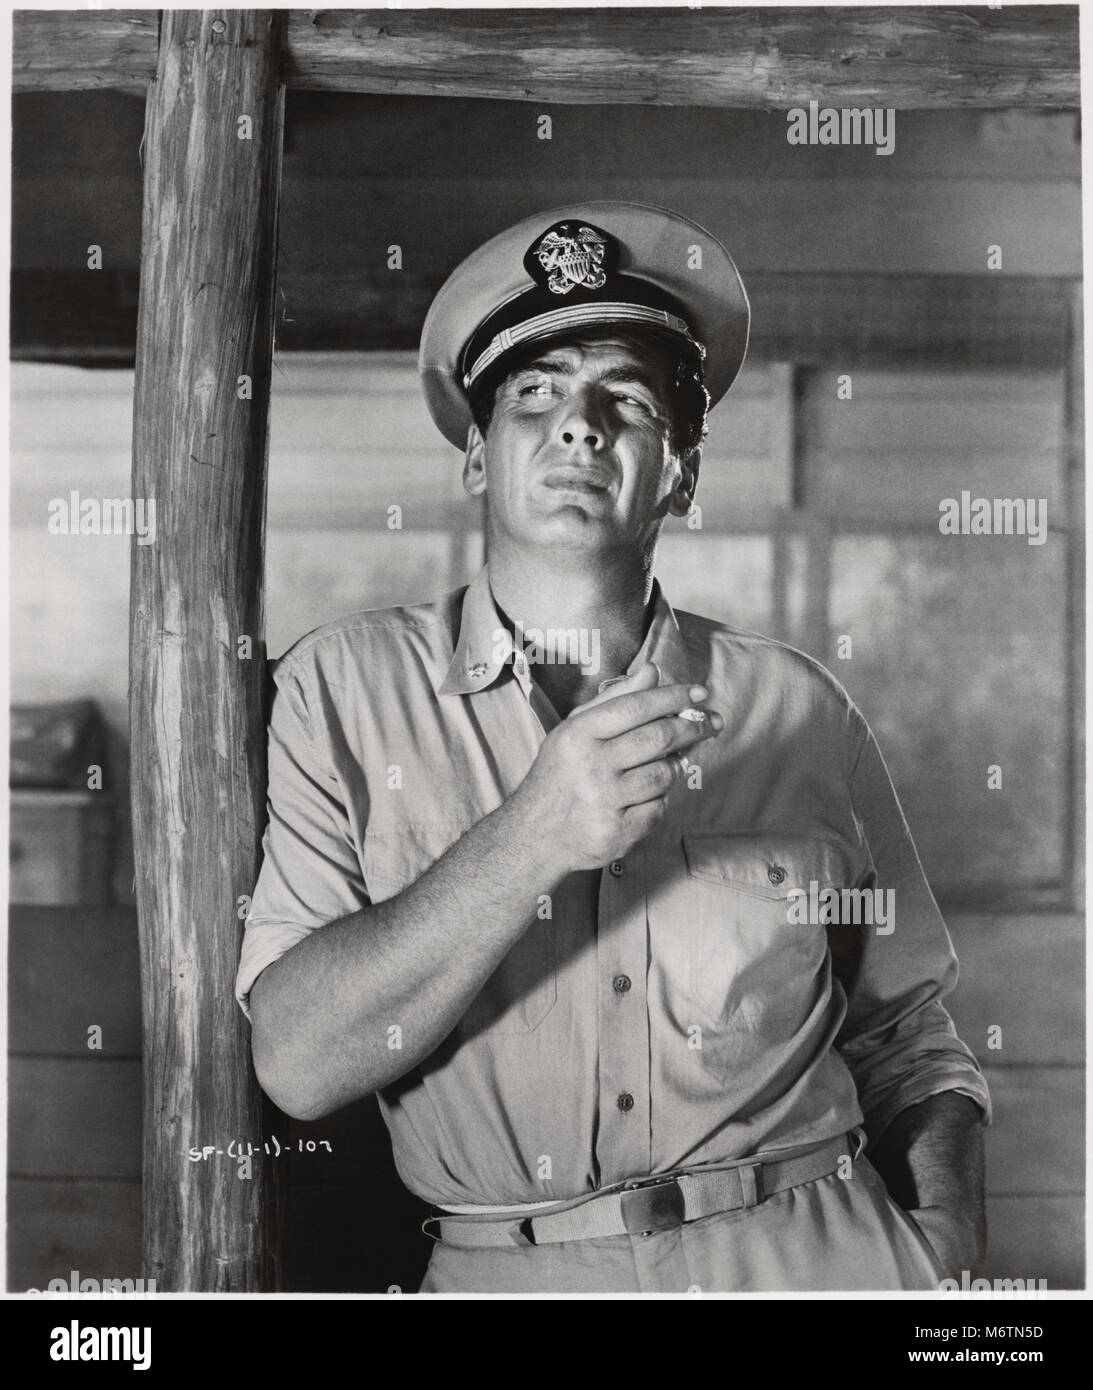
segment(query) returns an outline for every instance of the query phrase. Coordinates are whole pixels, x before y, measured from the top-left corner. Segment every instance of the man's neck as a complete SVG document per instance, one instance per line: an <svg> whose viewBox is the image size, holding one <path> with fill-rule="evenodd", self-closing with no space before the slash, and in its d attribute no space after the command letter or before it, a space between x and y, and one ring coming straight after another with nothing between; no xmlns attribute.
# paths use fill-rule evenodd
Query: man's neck
<svg viewBox="0 0 1093 1390"><path fill-rule="evenodd" d="M638 558L620 557L619 562L605 566L601 556L589 564L574 556L534 553L509 556L502 547L491 548L489 571L491 590L497 607L532 653L532 675L562 717L594 695L602 681L624 675L644 641L652 577ZM574 658L574 634L583 662L591 658L595 669L586 672ZM535 650L553 632L554 649ZM567 653L561 633L570 634Z"/></svg>

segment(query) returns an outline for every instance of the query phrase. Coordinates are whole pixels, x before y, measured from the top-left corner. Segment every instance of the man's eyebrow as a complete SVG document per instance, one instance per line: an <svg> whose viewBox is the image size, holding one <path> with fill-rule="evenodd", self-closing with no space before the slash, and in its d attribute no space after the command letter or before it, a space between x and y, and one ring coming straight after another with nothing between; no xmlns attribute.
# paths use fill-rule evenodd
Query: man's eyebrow
<svg viewBox="0 0 1093 1390"><path fill-rule="evenodd" d="M527 363L514 372L513 376L517 377L531 371L539 371L561 375L572 375L576 369L569 360L554 356L547 356Z"/></svg>
<svg viewBox="0 0 1093 1390"><path fill-rule="evenodd" d="M656 376L640 365L636 364L608 368L600 375L599 380L609 383L617 383L638 384L644 386L654 394L658 393L658 382Z"/></svg>
<svg viewBox="0 0 1093 1390"><path fill-rule="evenodd" d="M655 375L638 363L607 368L599 375L598 380L610 384L626 383L641 385L657 395L659 384ZM571 360L555 356L546 356L528 363L513 373L514 377L533 371L566 376L573 375L576 369Z"/></svg>

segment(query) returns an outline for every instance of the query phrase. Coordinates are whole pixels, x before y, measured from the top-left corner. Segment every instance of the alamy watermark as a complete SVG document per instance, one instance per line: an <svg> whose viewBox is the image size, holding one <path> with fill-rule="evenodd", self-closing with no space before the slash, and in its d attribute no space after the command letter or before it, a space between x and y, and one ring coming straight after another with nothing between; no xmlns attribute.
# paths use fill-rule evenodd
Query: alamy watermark
<svg viewBox="0 0 1093 1390"><path fill-rule="evenodd" d="M877 935L891 935L895 928L894 889L821 887L817 881L810 881L808 889L800 888L789 889L788 895L787 920L794 925L826 926L831 925L872 926Z"/></svg>
<svg viewBox="0 0 1093 1390"><path fill-rule="evenodd" d="M938 1285L938 1291L945 1293L959 1293L965 1296L970 1293L985 1293L1002 1297L1011 1297L1017 1295L1024 1297L1040 1297L1048 1288L1047 1280L1042 1278L1000 1278L972 1277L970 1271L963 1270L959 1279L952 1277L942 1279ZM987 1335L998 1335L987 1328Z"/></svg>
<svg viewBox="0 0 1093 1390"><path fill-rule="evenodd" d="M887 156L895 151L895 110L887 108L875 109L843 108L820 108L817 100L811 100L807 109L793 108L787 112L787 144L796 145L874 145L874 154Z"/></svg>
<svg viewBox="0 0 1093 1390"><path fill-rule="evenodd" d="M555 664L578 665L586 676L600 672L600 630L593 628L544 629L524 626L519 619L514 624L515 630L514 637L505 629L496 629L493 634L493 661L498 664L504 663L513 649L518 653L522 650L529 664Z"/></svg>
<svg viewBox="0 0 1093 1390"><path fill-rule="evenodd" d="M127 1361L132 1363L131 1369L141 1371L149 1369L151 1364L151 1327L106 1327L94 1325L81 1328L78 1320L73 1320L66 1326L54 1327L51 1332L50 1358L58 1361Z"/></svg>
<svg viewBox="0 0 1093 1390"><path fill-rule="evenodd" d="M156 531L156 502L154 498L81 498L79 491L72 491L68 498L55 498L48 503L49 517L46 530L52 535L137 535L137 545L150 545L155 543Z"/></svg>
<svg viewBox="0 0 1093 1390"><path fill-rule="evenodd" d="M1043 545L1047 535L1047 498L973 498L970 491L964 490L958 498L943 498L939 504L939 532L943 535L1025 535L1029 545Z"/></svg>
<svg viewBox="0 0 1093 1390"><path fill-rule="evenodd" d="M144 1298L156 1296L156 1279L130 1278L121 1279L110 1277L101 1279L81 1276L80 1271L72 1270L67 1278L59 1277L50 1280L45 1289L30 1288L27 1292L33 1294L79 1295L105 1297L139 1297Z"/></svg>

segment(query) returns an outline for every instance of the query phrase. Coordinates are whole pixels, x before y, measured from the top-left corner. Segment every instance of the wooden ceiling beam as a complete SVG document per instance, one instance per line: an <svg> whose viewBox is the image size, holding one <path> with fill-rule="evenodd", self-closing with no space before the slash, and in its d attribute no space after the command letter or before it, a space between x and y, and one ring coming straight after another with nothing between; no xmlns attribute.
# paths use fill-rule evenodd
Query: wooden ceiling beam
<svg viewBox="0 0 1093 1390"><path fill-rule="evenodd" d="M287 87L391 94L500 98L546 103L704 105L770 110L806 107L810 100L836 107L1079 109L1078 6L1006 6L1000 9L933 7L798 8L414 10L289 10L281 61ZM155 77L159 22L157 11L26 11L15 13L13 79L15 92L142 85Z"/></svg>
<svg viewBox="0 0 1093 1390"><path fill-rule="evenodd" d="M14 92L57 91L104 88L139 90L155 79L159 42L160 15L157 10L15 10L13 17L12 79Z"/></svg>

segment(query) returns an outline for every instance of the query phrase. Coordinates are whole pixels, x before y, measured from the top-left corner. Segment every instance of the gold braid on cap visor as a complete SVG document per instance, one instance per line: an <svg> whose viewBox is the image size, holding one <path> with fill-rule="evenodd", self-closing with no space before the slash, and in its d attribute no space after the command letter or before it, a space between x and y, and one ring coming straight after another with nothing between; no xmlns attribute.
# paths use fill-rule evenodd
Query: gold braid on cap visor
<svg viewBox="0 0 1093 1390"><path fill-rule="evenodd" d="M490 366L512 348L521 344L550 336L567 329L615 323L654 327L683 337L704 358L706 348L693 337L689 327L683 319L666 311L628 302L596 302L581 306L573 305L539 315L498 333L475 361L463 378L463 386L465 390Z"/></svg>

